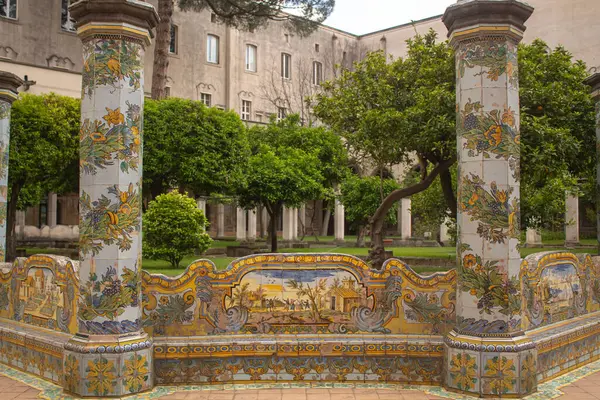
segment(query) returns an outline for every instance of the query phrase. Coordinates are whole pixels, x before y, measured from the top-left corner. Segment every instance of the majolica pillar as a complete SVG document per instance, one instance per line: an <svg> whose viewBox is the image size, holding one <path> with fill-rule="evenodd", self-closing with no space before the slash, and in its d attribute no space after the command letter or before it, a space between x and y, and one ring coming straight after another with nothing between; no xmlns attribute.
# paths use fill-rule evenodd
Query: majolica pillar
<svg viewBox="0 0 600 400"><path fill-rule="evenodd" d="M17 76L8 72L0 71L0 262L5 262L6 236L7 202L8 202L8 179L10 132L10 113L12 104L18 97L18 88L23 84L23 80Z"/></svg>
<svg viewBox="0 0 600 400"><path fill-rule="evenodd" d="M536 355L533 344L527 340L521 328L521 300L519 274L521 261L519 250L519 172L520 150L517 46L525 29L524 23L533 12L533 8L516 0L462 0L446 9L443 20L449 31L450 41L456 52L456 67L458 178L458 273L456 310L457 318L455 328L446 337L446 384L449 389L486 396L519 396L536 390Z"/></svg>
<svg viewBox="0 0 600 400"><path fill-rule="evenodd" d="M150 31L158 23L158 16L151 4L137 0L82 0L73 4L69 12L77 20L78 34L83 43L83 58L80 151L80 206L79 241L80 263L79 271L80 299L78 306L78 332L65 346L64 360L65 390L80 396L107 397L123 396L147 390L153 386L152 365L152 341L142 329L141 254L142 135L143 129L144 77L144 55L151 38Z"/></svg>
<svg viewBox="0 0 600 400"><path fill-rule="evenodd" d="M585 82L592 87L592 95L596 103L596 148L597 152L596 169L596 204L597 226L598 254L600 255L600 72L598 72L589 77Z"/></svg>

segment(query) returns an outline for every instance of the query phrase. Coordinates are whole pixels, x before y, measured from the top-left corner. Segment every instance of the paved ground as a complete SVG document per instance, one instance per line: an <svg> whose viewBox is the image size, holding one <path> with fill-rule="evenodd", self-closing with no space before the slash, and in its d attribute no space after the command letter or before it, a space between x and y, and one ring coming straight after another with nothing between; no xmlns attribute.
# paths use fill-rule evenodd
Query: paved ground
<svg viewBox="0 0 600 400"><path fill-rule="evenodd" d="M160 400L405 400L431 400L444 398L425 393L421 391L407 390L399 391L380 389L348 389L344 388L322 389L272 389L225 391L182 391L161 397ZM560 389L564 394L555 398L561 400L587 400L600 399L600 371L572 383ZM0 375L0 400L30 400L38 398L40 391L16 380Z"/></svg>

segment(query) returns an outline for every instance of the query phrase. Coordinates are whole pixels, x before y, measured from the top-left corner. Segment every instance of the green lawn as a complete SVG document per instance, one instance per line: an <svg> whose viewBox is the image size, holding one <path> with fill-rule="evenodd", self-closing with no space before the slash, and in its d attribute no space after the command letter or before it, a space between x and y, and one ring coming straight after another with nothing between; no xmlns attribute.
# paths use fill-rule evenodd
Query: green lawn
<svg viewBox="0 0 600 400"><path fill-rule="evenodd" d="M181 268L170 268L168 262L160 260L143 259L143 269L151 273L161 273L171 277L181 273L194 261L198 259L210 259L216 266L220 270L225 268L235 259L230 257L194 256L189 256L184 258L180 264ZM395 257L402 259L404 257L417 257L439 259L454 259L456 255L455 247L391 247L386 250L392 250ZM369 248L341 247L325 247L323 248L297 249L281 249L280 252L297 253L304 253L308 252L313 253L321 252L326 253L337 253L355 255L367 255ZM521 257L538 252L556 250L566 250L560 246L549 248L521 248ZM442 271L448 269L444 267L414 267L415 271L421 273L430 273L437 270ZM27 255L52 253L54 249L45 249L27 248ZM577 253L588 253L595 254L595 249L580 249L568 250ZM229 241L214 241L219 243L219 247L225 247L227 243L232 246L237 242Z"/></svg>

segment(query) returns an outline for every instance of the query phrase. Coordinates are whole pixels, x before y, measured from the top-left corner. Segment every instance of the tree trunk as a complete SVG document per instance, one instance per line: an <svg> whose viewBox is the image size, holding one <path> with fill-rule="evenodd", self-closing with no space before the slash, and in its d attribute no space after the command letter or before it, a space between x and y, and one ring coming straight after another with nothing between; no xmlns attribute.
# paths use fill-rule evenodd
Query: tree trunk
<svg viewBox="0 0 600 400"><path fill-rule="evenodd" d="M20 182L13 182L11 189L11 193L8 205L7 216L6 244L5 257L6 262L12 262L16 257L16 247L17 241L15 229L16 223L17 202L22 185Z"/></svg>
<svg viewBox="0 0 600 400"><path fill-rule="evenodd" d="M331 214L331 210L328 208L327 207L323 221L321 233L321 236L326 236L328 235L329 221L330 223Z"/></svg>
<svg viewBox="0 0 600 400"><path fill-rule="evenodd" d="M269 213L270 217L269 230L271 246L271 252L276 253L278 249L277 231L276 226L278 220L279 214L279 207L275 206Z"/></svg>
<svg viewBox="0 0 600 400"><path fill-rule="evenodd" d="M385 250L383 240L383 229L386 215L395 203L402 199L423 191L428 188L442 171L448 169L456 160L456 155L450 159L437 164L430 174L428 175L418 183L412 186L405 188L396 190L389 194L378 208L373 216L370 220L371 230L371 248L369 254L369 259L373 267L380 269L385 261Z"/></svg>
<svg viewBox="0 0 600 400"><path fill-rule="evenodd" d="M173 0L158 0L158 13L160 17L160 21L157 27L155 45L151 95L152 99L162 99L166 97L166 88L169 60L169 51L171 31L171 21L174 9Z"/></svg>
<svg viewBox="0 0 600 400"><path fill-rule="evenodd" d="M366 227L362 225L358 226L357 236L356 247L357 247L361 248L365 246L365 231Z"/></svg>
<svg viewBox="0 0 600 400"><path fill-rule="evenodd" d="M456 220L457 212L457 201L452 182L451 172L449 168L440 173L440 181L445 200L450 210L452 218Z"/></svg>

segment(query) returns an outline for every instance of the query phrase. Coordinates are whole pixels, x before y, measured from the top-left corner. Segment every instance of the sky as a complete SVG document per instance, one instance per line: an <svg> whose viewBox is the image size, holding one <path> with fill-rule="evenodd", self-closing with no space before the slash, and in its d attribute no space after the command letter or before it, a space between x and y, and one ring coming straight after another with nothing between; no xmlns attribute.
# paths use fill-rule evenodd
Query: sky
<svg viewBox="0 0 600 400"><path fill-rule="evenodd" d="M324 23L332 27L355 34L363 34L379 30L444 13L445 8L457 1L454 0L337 0L333 13Z"/></svg>

